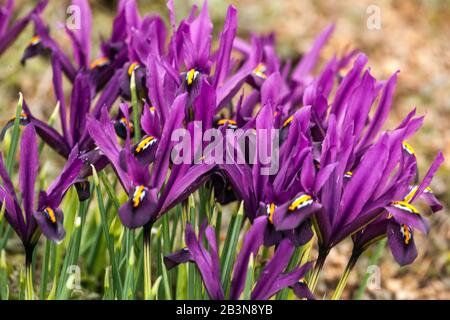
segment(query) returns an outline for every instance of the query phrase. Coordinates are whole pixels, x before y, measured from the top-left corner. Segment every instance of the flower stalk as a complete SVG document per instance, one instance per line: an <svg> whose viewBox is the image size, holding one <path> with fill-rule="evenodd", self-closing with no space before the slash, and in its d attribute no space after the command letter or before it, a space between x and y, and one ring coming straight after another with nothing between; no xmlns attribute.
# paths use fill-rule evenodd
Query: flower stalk
<svg viewBox="0 0 450 320"><path fill-rule="evenodd" d="M144 300L151 300L152 294L152 290L151 267L151 231L153 223L150 222L143 227L143 240L144 262Z"/></svg>
<svg viewBox="0 0 450 320"><path fill-rule="evenodd" d="M360 252L353 252L348 262L343 274L340 279L333 294L331 298L331 300L340 300L340 299L345 288L348 282L349 277L360 256Z"/></svg>
<svg viewBox="0 0 450 320"><path fill-rule="evenodd" d="M25 299L28 300L34 300L33 276L33 268L32 261L34 250L34 245L30 246L25 249L25 256L26 282Z"/></svg>
<svg viewBox="0 0 450 320"><path fill-rule="evenodd" d="M319 254L314 268L311 274L310 278L308 282L310 290L313 294L318 283L319 278L329 252L329 249L319 248Z"/></svg>

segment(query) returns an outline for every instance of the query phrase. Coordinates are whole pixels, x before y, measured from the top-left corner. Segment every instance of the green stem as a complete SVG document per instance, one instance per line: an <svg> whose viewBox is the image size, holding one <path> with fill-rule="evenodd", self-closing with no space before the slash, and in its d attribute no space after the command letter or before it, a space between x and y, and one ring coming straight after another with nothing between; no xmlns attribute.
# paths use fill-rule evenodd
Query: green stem
<svg viewBox="0 0 450 320"><path fill-rule="evenodd" d="M144 300L150 300L151 298L152 283L151 278L151 231L153 223L151 222L143 226L143 239L144 261Z"/></svg>
<svg viewBox="0 0 450 320"><path fill-rule="evenodd" d="M333 294L331 298L331 300L338 300L340 299L345 288L347 284L349 277L350 274L356 264L357 260L359 259L360 253L356 252L354 252L351 256L348 262L343 274L340 279Z"/></svg>
<svg viewBox="0 0 450 320"><path fill-rule="evenodd" d="M51 241L47 239L46 239L44 255L42 265L42 272L40 288L40 297L39 295L40 300L45 300L46 296L47 286L48 280L49 262L51 245Z"/></svg>
<svg viewBox="0 0 450 320"><path fill-rule="evenodd" d="M25 249L25 256L26 262L25 260L26 274L26 284L25 299L28 300L34 300L33 278L33 274L32 259L34 250L34 246L32 246Z"/></svg>
<svg viewBox="0 0 450 320"><path fill-rule="evenodd" d="M319 248L319 255L309 281L308 282L310 290L313 294L315 290L318 283L319 277L329 252L329 249Z"/></svg>

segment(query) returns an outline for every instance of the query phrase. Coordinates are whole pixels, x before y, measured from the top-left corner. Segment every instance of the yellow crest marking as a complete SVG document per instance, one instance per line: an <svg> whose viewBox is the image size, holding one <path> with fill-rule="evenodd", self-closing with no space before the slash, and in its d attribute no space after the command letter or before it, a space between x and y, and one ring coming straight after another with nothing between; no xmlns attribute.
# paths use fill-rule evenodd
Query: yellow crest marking
<svg viewBox="0 0 450 320"><path fill-rule="evenodd" d="M217 125L219 126L226 125L224 124L228 123L228 128L233 129L237 129L237 122L235 120L227 119L221 119L217 121Z"/></svg>
<svg viewBox="0 0 450 320"><path fill-rule="evenodd" d="M420 215L419 211L412 205L407 202L403 201L394 201L392 204L392 206L404 211L415 214Z"/></svg>
<svg viewBox="0 0 450 320"><path fill-rule="evenodd" d="M132 73L140 67L140 65L136 62L135 62L131 64L128 69L128 74L131 78Z"/></svg>
<svg viewBox="0 0 450 320"><path fill-rule="evenodd" d="M28 46L33 46L39 44L41 40L41 37L38 35L36 35L32 37L28 43Z"/></svg>
<svg viewBox="0 0 450 320"><path fill-rule="evenodd" d="M192 84L199 74L200 73L193 68L189 70L186 75L186 80L188 86L192 85Z"/></svg>
<svg viewBox="0 0 450 320"><path fill-rule="evenodd" d="M55 213L53 209L49 207L47 207L44 211L44 213L46 216L52 223L56 223L56 217Z"/></svg>
<svg viewBox="0 0 450 320"><path fill-rule="evenodd" d="M138 207L144 198L146 194L146 188L142 185L135 187L132 200L133 202L133 207L136 208Z"/></svg>
<svg viewBox="0 0 450 320"><path fill-rule="evenodd" d="M311 205L313 202L312 197L308 195L304 194L306 195L301 195L301 196L295 199L289 207L289 211L293 211L298 210L304 207Z"/></svg>
<svg viewBox="0 0 450 320"><path fill-rule="evenodd" d="M149 136L140 141L136 147L135 152L138 153L139 153L144 150L148 148L148 147L156 142L156 140L153 136Z"/></svg>
<svg viewBox="0 0 450 320"><path fill-rule="evenodd" d="M261 63L260 62L254 70L254 74L258 77L265 80L267 77L268 76L264 73L267 71L267 68L265 64Z"/></svg>
<svg viewBox="0 0 450 320"><path fill-rule="evenodd" d="M273 215L276 208L275 204L273 203L266 205L266 214L268 219L271 224L273 224Z"/></svg>
<svg viewBox="0 0 450 320"><path fill-rule="evenodd" d="M285 120L283 124L283 128L286 127L292 123L294 116L295 115L291 115L288 119Z"/></svg>
<svg viewBox="0 0 450 320"><path fill-rule="evenodd" d="M403 145L403 150L405 150L408 154L413 155L415 154L415 152L413 148L408 142L404 141L403 140L402 147Z"/></svg>
<svg viewBox="0 0 450 320"><path fill-rule="evenodd" d="M410 229L407 225L403 224L400 228L402 235L403 238L406 245L408 245L410 242L412 238L412 234Z"/></svg>
<svg viewBox="0 0 450 320"><path fill-rule="evenodd" d="M135 128L134 127L133 123L126 121L128 120L124 117L123 117L119 120L120 122L120 123L124 125L126 128L127 126L130 131L131 131Z"/></svg>
<svg viewBox="0 0 450 320"><path fill-rule="evenodd" d="M109 63L109 59L107 57L103 56L94 60L90 65L90 69L94 69L94 68L103 66Z"/></svg>

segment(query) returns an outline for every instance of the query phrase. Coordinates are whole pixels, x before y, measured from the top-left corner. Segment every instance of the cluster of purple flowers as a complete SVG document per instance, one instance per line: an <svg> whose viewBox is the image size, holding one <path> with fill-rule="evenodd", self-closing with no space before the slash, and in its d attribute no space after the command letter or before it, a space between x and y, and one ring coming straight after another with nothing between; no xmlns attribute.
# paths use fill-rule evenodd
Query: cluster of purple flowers
<svg viewBox="0 0 450 320"><path fill-rule="evenodd" d="M381 131L391 110L398 72L385 81L376 80L367 66L367 57L356 50L329 59L321 70L316 72L321 50L333 32L334 26L327 27L297 64L283 60L277 55L273 36L251 36L248 42L237 37L237 10L230 5L216 47L206 1L200 11L195 5L189 16L177 23L172 0L168 1L170 27L166 27L161 17L155 14L140 16L135 0L120 0L110 37L102 40L98 57L91 56L92 14L87 0L72 0L81 13L78 28L65 27L72 44L74 61L52 37L48 26L40 15L48 1L41 1L27 16L11 23L14 0L9 0L0 10L0 55L30 23L34 26L34 33L21 58L23 65L36 56L50 58L53 74L53 87L56 100L60 103L60 132L34 116L31 109L24 101L20 123L24 126L20 162L20 198L16 194L2 160L0 164L1 179L0 196L6 207L6 217L27 248L34 247L41 232L51 240L60 241L64 238L63 214L58 207L67 189L75 184L81 202L90 197L89 179L95 166L97 172L111 164L129 199L117 210L121 221L126 228L149 227L172 208L182 203L202 185L212 189L217 203L243 202L245 217L253 224L244 237L242 248L237 258L229 298L236 299L242 295L251 254L255 255L261 246L275 247L275 254L265 266L251 295L255 299L267 299L283 288L290 287L301 297L312 297L300 281L311 266L310 262L286 272L294 248L307 244L316 235L319 252L317 264L322 264L331 249L349 236L354 242L353 256L358 256L374 242L386 236L394 258L402 265L413 263L417 255L414 240L414 231L428 232L429 226L426 217L412 204L422 198L434 212L443 209L430 188L430 181L444 158L440 152L425 176L419 177L416 153L407 141L422 125L423 117L417 117L414 110L393 130ZM176 164L170 159L173 148L172 133L181 127L193 133L195 122L200 122L204 131L214 127L220 130L279 130L279 170L271 175L263 175L259 163L208 164L204 163ZM190 261L196 263L211 299L224 299L226 294L221 286L217 244L213 227L202 225L198 239L189 224L186 228L186 248L165 258L168 268ZM68 162L48 191L40 193L38 205L34 204L34 188L38 167L36 134ZM64 75L71 84L70 104L66 105L63 86ZM247 158L246 149L235 148ZM202 152L193 145L192 154ZM118 113L112 110L119 100ZM3 131L12 126L13 118ZM204 245L204 235L210 251Z"/></svg>

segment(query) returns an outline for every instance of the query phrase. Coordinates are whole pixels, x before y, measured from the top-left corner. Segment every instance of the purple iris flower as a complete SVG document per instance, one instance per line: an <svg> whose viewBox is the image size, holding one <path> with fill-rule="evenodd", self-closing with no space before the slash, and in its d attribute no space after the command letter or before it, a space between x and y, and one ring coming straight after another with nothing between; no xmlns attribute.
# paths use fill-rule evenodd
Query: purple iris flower
<svg viewBox="0 0 450 320"><path fill-rule="evenodd" d="M444 159L441 153L439 154L424 177L420 185L411 185L406 193L397 201L393 201L376 220L360 231L352 236L354 243L354 255L360 254L373 243L386 236L392 253L397 262L402 266L412 263L417 256L417 252L414 241L414 230L416 229L424 233L428 233L429 229L429 224L427 220L412 203L421 197L430 207L433 213L442 209L442 206L434 195L429 185L433 176Z"/></svg>
<svg viewBox="0 0 450 320"><path fill-rule="evenodd" d="M66 24L65 29L72 43L76 66L74 66L68 57L57 43L50 35L50 30L39 15L33 15L33 19L35 27L34 36L25 50L21 60L23 64L32 57L49 54L51 58L53 67L55 70L55 64L59 64L59 66L71 82L74 82L78 72L82 70L89 74L89 78L92 85L92 89L94 93L99 91L103 88L113 79L117 80L121 73L118 72L128 60L128 55L126 42L127 36L125 25L126 26L125 1L120 1L118 7L118 14L114 20L112 34L108 40L102 40L100 50L99 56L91 61L91 50L92 16L89 4L87 0L75 0L71 3L79 9L79 15L72 18L80 20L73 23L80 23L73 28Z"/></svg>
<svg viewBox="0 0 450 320"><path fill-rule="evenodd" d="M28 125L23 131L20 146L19 179L20 197L18 197L11 180L3 163L3 159L0 155L0 174L3 184L0 188L0 197L5 203L5 217L22 241L25 248L32 251L39 238L41 232L49 239L53 241L58 242L64 238L65 234L63 223L64 216L59 206L66 192L77 180L78 174L82 167L82 161L77 158L76 147L71 154L65 166L59 175L46 191L41 191L36 205L35 196L35 184L39 166L37 136L33 125Z"/></svg>
<svg viewBox="0 0 450 320"><path fill-rule="evenodd" d="M416 210L403 200L412 185L417 184L417 164L414 152L406 141L420 128L424 117L414 118L415 111L411 112L395 130L379 133L391 109L393 94L396 82L397 72L388 81L378 82L372 77L369 70L363 70L368 58L359 54L352 69L340 80L333 102L328 102L335 79L336 73L331 72L315 80L305 89L304 104L311 107L312 118L311 138L314 148L308 165L303 165L301 176L307 176L304 171L311 171L310 176L319 168L327 167L331 170L324 181L320 181L321 189L316 191L317 198L322 207L315 215L313 220L318 237L321 255L326 256L330 248L349 236L367 227L387 211L393 216L392 220L405 225L402 230L409 240L413 227L425 231L424 224L420 224ZM412 253L408 258L402 258L400 251L393 248L395 257L403 264L411 260ZM369 113L377 98L379 102L375 109L374 115L370 120ZM416 223L406 221L404 216L408 213ZM435 172L437 163L432 167ZM440 204L434 203L437 209ZM402 219L398 216L403 212ZM400 227L395 233L401 232ZM395 243L391 240L392 248Z"/></svg>
<svg viewBox="0 0 450 320"><path fill-rule="evenodd" d="M219 253L214 229L210 226L202 225L197 239L192 225L186 224L185 239L187 248L168 256L164 260L168 270L182 263L190 261L196 264L210 298L214 300L225 300L225 295L220 278L220 272ZM251 300L267 300L282 289L296 286L310 268L312 264L308 263L287 272L285 270L296 247L287 239L283 239L277 248L273 256L263 269L251 293ZM244 290L248 270L248 266L251 256L256 256L263 243L263 231L267 223L266 217L258 217L245 236L234 266L230 290L229 299L236 300L240 298ZM204 237L208 243L209 251L204 246ZM297 289L297 293L301 294L302 299L305 291Z"/></svg>
<svg viewBox="0 0 450 320"><path fill-rule="evenodd" d="M244 83L246 78L256 66L256 60L252 59L240 66L233 64L231 57L231 52L237 29L237 12L235 8L230 6L227 13L224 26L219 39L219 46L216 51L212 51L212 24L208 12L206 0L198 16L195 15L196 7L194 6L190 16L179 23L178 28L175 22L175 15L172 1L168 1L169 15L172 28L172 33L167 50L164 46L166 31L163 24L157 19L148 19L148 24L141 22L141 30L136 31L132 34L130 49L140 66L146 70L146 80L145 84L148 91L149 104L161 110L161 117L163 121L167 118L168 106L170 106L178 95L187 92L189 101L186 113L188 121L192 121L193 111L191 105L199 93L202 81L205 80L216 89L216 104L213 111L217 111L228 104ZM148 35L147 39L139 35L143 33Z"/></svg>
<svg viewBox="0 0 450 320"><path fill-rule="evenodd" d="M100 121L93 117L89 117L87 127L92 138L101 151L109 160L116 172L122 185L129 196L129 200L119 209L119 216L126 227L137 228L156 221L160 216L185 199L206 181L209 174L214 168L215 164L171 164L170 157L174 144L171 140L172 132L177 129L183 128L184 114L188 98L186 93L177 97L170 108L169 117L165 122L160 121L162 115L159 109L145 109L141 120L145 135L137 144L131 146L129 128L127 126L127 138L123 147L118 143L113 122L109 118L106 108L102 112ZM202 92L194 102L194 107L197 111L195 120L200 120L209 112L212 123L212 115L208 110L210 104L206 102L215 100L214 89L205 81L202 85L200 91ZM121 111L125 116L126 121L129 121L128 106L122 104ZM204 124L205 131L209 128L205 119ZM169 176L166 182L166 176L171 166Z"/></svg>
<svg viewBox="0 0 450 320"><path fill-rule="evenodd" d="M89 197L89 187L88 183L85 179L91 174L91 169L90 164L94 164L97 170L100 170L107 165L107 159L101 156L95 146L86 129L86 118L90 110L91 100L91 89L89 79L89 75L85 73L79 73L76 77L72 91L69 110L70 114L67 114L64 94L62 86L62 74L60 68L55 68L53 80L54 90L60 104L60 117L62 130L62 134L44 122L34 117L29 107L24 100L23 111L20 121L22 125L33 124L37 133L43 141L63 157L67 160L73 154L75 147L79 158L83 160L84 164L83 170L80 171L80 179L76 184L77 189L80 200L83 201ZM3 137L6 130L12 126L14 119L13 117L3 129L1 136Z"/></svg>
<svg viewBox="0 0 450 320"><path fill-rule="evenodd" d="M11 23L11 18L13 14L14 6L14 0L7 0L5 4L0 6L0 55L4 53L7 48L11 46L14 41L18 38L21 33L32 20L34 15L39 15L45 8L47 6L48 0L39 1L33 10L25 16Z"/></svg>

